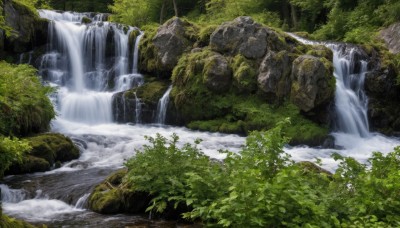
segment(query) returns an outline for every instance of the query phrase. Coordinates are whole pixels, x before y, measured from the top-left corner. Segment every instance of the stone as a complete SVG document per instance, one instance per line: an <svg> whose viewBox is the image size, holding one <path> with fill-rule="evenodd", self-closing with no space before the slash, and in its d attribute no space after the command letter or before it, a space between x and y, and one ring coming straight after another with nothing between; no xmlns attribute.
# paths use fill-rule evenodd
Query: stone
<svg viewBox="0 0 400 228"><path fill-rule="evenodd" d="M252 59L258 59L263 57L267 50L267 39L270 34L275 32L257 23L255 23L251 17L237 17L234 21L226 22L219 26L212 34L210 38L210 46L212 50L217 52L224 53L231 55L241 54L247 58Z"/></svg>
<svg viewBox="0 0 400 228"><path fill-rule="evenodd" d="M303 55L295 59L293 63L291 77L292 80L291 101L303 111L307 112L313 109L318 105L328 101L332 98L334 91L334 85L329 81L333 78L332 69L332 65L328 66L327 61L325 63L319 58L309 55Z"/></svg>
<svg viewBox="0 0 400 228"><path fill-rule="evenodd" d="M206 59L203 71L203 82L207 87L209 89L215 92L224 92L229 90L231 84L232 78L232 72L229 66L228 62L225 57L216 53L210 57Z"/></svg>
<svg viewBox="0 0 400 228"><path fill-rule="evenodd" d="M391 53L396 54L400 53L400 22L397 22L384 29L380 31L379 36L380 38L384 40L387 46L387 47Z"/></svg>
<svg viewBox="0 0 400 228"><path fill-rule="evenodd" d="M156 34L153 38L152 41L157 51L157 56L159 60L160 68L166 71L172 71L179 59L182 54L193 45L193 42L186 38L186 30L188 26L192 26L189 22L184 21L177 17L176 17L164 23L158 30Z"/></svg>
<svg viewBox="0 0 400 228"><path fill-rule="evenodd" d="M291 65L291 61L288 55L288 51L282 51L278 53L271 51L265 56L260 65L259 72L257 80L258 84L258 88L264 92L269 93L274 93L278 97L282 97L286 95L290 92L290 88L291 84L290 81Z"/></svg>
<svg viewBox="0 0 400 228"><path fill-rule="evenodd" d="M34 46L38 46L46 44L47 40L48 24L48 20L39 18L37 14L28 7L22 4L15 1L5 0L3 8L4 10L5 24L13 29L13 34L5 39L5 49L10 52L19 53L30 51Z"/></svg>

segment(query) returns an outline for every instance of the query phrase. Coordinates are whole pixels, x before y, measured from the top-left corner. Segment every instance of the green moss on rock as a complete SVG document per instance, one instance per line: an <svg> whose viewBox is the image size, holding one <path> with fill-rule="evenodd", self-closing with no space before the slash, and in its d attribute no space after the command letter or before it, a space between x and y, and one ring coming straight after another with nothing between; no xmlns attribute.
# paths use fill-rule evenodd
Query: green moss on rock
<svg viewBox="0 0 400 228"><path fill-rule="evenodd" d="M64 162L79 158L79 150L73 143L70 139L60 134L54 133L48 133L40 135L33 137L27 139L32 147L30 154L37 157L42 158L49 162L52 166L56 161Z"/></svg>
<svg viewBox="0 0 400 228"><path fill-rule="evenodd" d="M169 84L169 82L165 81L154 81L156 80L145 83L144 85L143 85L139 87L132 89L125 93L125 97L128 98L134 99L135 98L135 94L136 92L136 96L142 100L142 102L149 104L157 104L159 100L163 95L168 88Z"/></svg>
<svg viewBox="0 0 400 228"><path fill-rule="evenodd" d="M136 192L128 188L122 184L127 171L126 169L116 171L116 172L107 177L105 181L99 184L94 190L89 197L89 208L94 211L103 214L130 213L144 213L150 202L150 198L149 194L141 192Z"/></svg>
<svg viewBox="0 0 400 228"><path fill-rule="evenodd" d="M255 69L256 69L254 62L247 60L244 56L240 55L236 55L231 61L230 64L233 71L233 84L240 92L251 93L256 91L257 89L257 73Z"/></svg>
<svg viewBox="0 0 400 228"><path fill-rule="evenodd" d="M24 157L20 163L16 163L12 164L6 172L6 175L12 175L29 173L50 171L50 163L44 159L29 155L28 155Z"/></svg>
<svg viewBox="0 0 400 228"><path fill-rule="evenodd" d="M1 214L0 215L0 227L3 228L36 228L36 227L26 222L9 217L7 215Z"/></svg>

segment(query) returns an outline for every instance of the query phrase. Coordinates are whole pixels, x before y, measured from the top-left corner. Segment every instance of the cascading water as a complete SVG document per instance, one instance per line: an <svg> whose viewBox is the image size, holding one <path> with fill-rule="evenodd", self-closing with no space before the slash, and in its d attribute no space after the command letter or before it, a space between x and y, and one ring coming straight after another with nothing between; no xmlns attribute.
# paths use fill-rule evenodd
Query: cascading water
<svg viewBox="0 0 400 228"><path fill-rule="evenodd" d="M170 93L172 89L172 85L171 85L160 99L158 103L157 108L156 123L161 124L165 124L165 122L167 111L169 101Z"/></svg>
<svg viewBox="0 0 400 228"><path fill-rule="evenodd" d="M309 41L293 34L288 34L305 44L316 45L323 45L329 48L333 51L333 55L334 75L336 79L335 104L335 109L336 117L334 121L336 126L337 131L360 137L366 137L370 136L369 129L367 112L368 108L368 99L364 91L364 85L365 75L367 72L367 61L355 58L358 54L356 48L343 44L325 42ZM356 66L360 66L358 70Z"/></svg>
<svg viewBox="0 0 400 228"><path fill-rule="evenodd" d="M90 124L111 123L113 119L111 105L113 93L126 90L142 84L142 76L137 73L138 43L143 33L139 35L135 41L134 50L134 55L130 57L129 39L131 32L138 29L103 21L103 17L89 13L76 13L66 12L62 13L46 10L39 10L40 16L51 20L49 28L49 52L43 56L41 64L40 71L44 78L63 88L59 91L57 103L61 117L72 121ZM88 18L93 22L86 24L80 23L84 17ZM110 86L115 83L114 87Z"/></svg>
<svg viewBox="0 0 400 228"><path fill-rule="evenodd" d="M352 48L348 51L348 47L341 51L339 45L328 45L334 52L333 60L334 66L334 73L336 80L335 105L337 118L336 119L337 130L346 133L363 137L367 137L370 135L367 115L368 105L368 99L364 91L364 85L365 75L367 72L367 62L363 60L359 60L360 69L358 73L355 67L357 63L354 57L356 54L356 49Z"/></svg>

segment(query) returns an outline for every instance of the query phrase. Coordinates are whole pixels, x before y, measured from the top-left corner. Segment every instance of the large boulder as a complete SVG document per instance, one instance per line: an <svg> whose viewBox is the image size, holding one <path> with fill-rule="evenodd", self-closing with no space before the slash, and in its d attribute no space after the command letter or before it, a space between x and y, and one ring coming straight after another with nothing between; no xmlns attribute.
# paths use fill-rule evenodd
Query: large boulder
<svg viewBox="0 0 400 228"><path fill-rule="evenodd" d="M152 42L156 49L156 53L159 60L160 68L166 71L172 71L179 59L182 54L193 45L193 43L188 36L188 32L186 30L190 27L194 27L189 23L179 18L175 17L164 24L158 29L156 35L152 38Z"/></svg>
<svg viewBox="0 0 400 228"><path fill-rule="evenodd" d="M210 38L210 45L212 50L218 52L223 53L227 53L231 55L235 55L239 53L247 58L254 59L262 58L267 50L267 38L273 31L257 23L255 23L251 17L237 17L234 21L226 22L219 26L212 34Z"/></svg>
<svg viewBox="0 0 400 228"><path fill-rule="evenodd" d="M8 26L13 30L10 36L6 38L4 47L8 52L19 53L26 52L32 50L36 46L44 45L47 41L47 36L48 20L39 18L38 14L34 11L28 7L22 4L15 1L9 0L5 0L3 8L4 11L5 23Z"/></svg>
<svg viewBox="0 0 400 228"><path fill-rule="evenodd" d="M270 51L265 57L262 61L260 65L259 72L257 80L259 89L267 93L272 93L277 95L277 97L282 97L286 95L290 92L290 77L292 60L289 56L287 51L282 51L277 53Z"/></svg>
<svg viewBox="0 0 400 228"><path fill-rule="evenodd" d="M203 81L207 88L215 92L224 92L229 90L231 84L232 76L232 72L229 66L228 62L225 57L217 53L206 59L203 71Z"/></svg>
<svg viewBox="0 0 400 228"><path fill-rule="evenodd" d="M388 27L388 28L381 30L379 35L385 42L390 52L394 53L392 54L396 54L400 53L400 22L397 22Z"/></svg>
<svg viewBox="0 0 400 228"><path fill-rule="evenodd" d="M321 104L329 101L332 99L334 91L334 84L332 87L333 73L332 65L328 61L324 61L324 58L319 58L309 55L302 55L296 59L293 63L291 76L292 80L291 101L303 111L307 112Z"/></svg>

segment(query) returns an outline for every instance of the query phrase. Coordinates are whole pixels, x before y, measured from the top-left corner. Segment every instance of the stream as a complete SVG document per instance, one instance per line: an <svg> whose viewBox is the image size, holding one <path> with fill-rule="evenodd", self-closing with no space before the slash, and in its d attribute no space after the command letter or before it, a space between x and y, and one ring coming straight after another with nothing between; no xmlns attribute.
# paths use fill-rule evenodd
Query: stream
<svg viewBox="0 0 400 228"><path fill-rule="evenodd" d="M147 142L143 136L154 136L158 133L168 138L175 132L180 138L180 144L191 143L198 138L203 140L200 147L206 155L220 160L225 157L217 150L239 151L245 140L243 136L215 133L193 131L183 127L177 127L164 125L166 105L171 86L160 100L154 124L142 124L138 115L135 123L123 124L113 123L111 106L113 94L142 84L142 76L137 72L138 45L142 32L133 44L128 41L130 33L139 29L132 27L124 26L104 21L102 15L39 10L41 17L52 20L49 30L50 36L48 51L42 58L39 71L42 77L58 88L58 92L51 97L58 112L57 118L51 123L51 131L68 135L80 149L81 155L79 159L63 164L61 168L47 172L6 177L0 186L3 212L8 215L36 224L46 224L49 228L56 227L177 227L185 225L159 220L149 220L145 215L101 215L87 210L87 198L95 186L113 172L122 168L125 161L135 155L135 150L139 150ZM333 172L338 164L331 158L332 152L353 157L364 163L373 151L389 152L400 143L400 139L369 132L366 116L367 98L363 91L363 75L366 71L365 67L356 75L352 70L352 51L341 51L331 47L334 51L335 76L337 80L336 100L337 128L332 134L338 149L311 148L306 146L286 147L285 151L290 154L295 161L314 161L319 157L322 163L322 167ZM86 17L93 21L88 24L79 23ZM136 98L139 105L141 99ZM111 59L108 53L113 53Z"/></svg>

